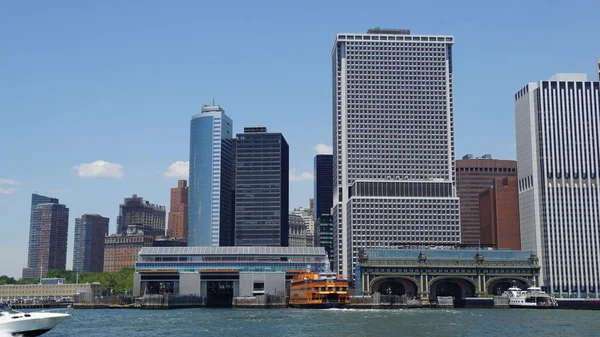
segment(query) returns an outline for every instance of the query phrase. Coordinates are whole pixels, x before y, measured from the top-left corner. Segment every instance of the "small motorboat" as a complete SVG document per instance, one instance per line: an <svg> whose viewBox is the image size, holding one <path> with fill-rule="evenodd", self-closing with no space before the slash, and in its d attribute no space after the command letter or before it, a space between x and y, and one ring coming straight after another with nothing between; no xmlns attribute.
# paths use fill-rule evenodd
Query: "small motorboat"
<svg viewBox="0 0 600 337"><path fill-rule="evenodd" d="M35 336L39 336L49 331L64 320L72 315L68 314L70 313L45 311L26 312L22 312L12 309L8 304L0 303L0 334L9 334L15 336L21 336L26 337Z"/></svg>

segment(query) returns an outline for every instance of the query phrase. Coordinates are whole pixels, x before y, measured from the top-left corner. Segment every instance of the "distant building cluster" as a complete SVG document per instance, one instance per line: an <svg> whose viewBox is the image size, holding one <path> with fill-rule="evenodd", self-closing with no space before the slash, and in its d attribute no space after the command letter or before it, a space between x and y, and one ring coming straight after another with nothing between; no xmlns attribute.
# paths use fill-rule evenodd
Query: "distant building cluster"
<svg viewBox="0 0 600 337"><path fill-rule="evenodd" d="M108 235L108 218L88 213L75 220L74 271L113 271L136 265L140 251L162 253L145 247L201 247L252 246L259 255L274 247L290 247L284 254L292 254L295 247L323 247L332 269L353 280L362 255L367 252L410 247L485 247L496 250L527 251L540 265L539 284L550 293L579 297L598 296L600 285L600 192L600 92L600 59L597 64L598 81L590 81L585 74L558 74L545 81L528 83L514 95L517 161L496 159L489 154L478 157L467 155L455 161L453 37L444 35L413 35L407 30L377 29L361 34L337 34L332 48L332 154L318 154L314 159L314 196L306 207L289 208L289 146L283 134L269 131L266 126L248 126L234 136L233 121L218 104L206 105L190 121L189 183L181 179L172 190L167 229L165 206L155 205L134 194L120 205L116 233ZM22 277L39 279L50 269L65 269L69 209L54 198L32 194L28 263ZM199 250L204 255L229 254L225 248L217 251ZM234 256L251 259L241 247ZM206 271L207 289L216 285ZM153 278L144 276L142 287ZM362 289L371 289L373 285L364 283ZM151 257L162 264L162 256Z"/></svg>

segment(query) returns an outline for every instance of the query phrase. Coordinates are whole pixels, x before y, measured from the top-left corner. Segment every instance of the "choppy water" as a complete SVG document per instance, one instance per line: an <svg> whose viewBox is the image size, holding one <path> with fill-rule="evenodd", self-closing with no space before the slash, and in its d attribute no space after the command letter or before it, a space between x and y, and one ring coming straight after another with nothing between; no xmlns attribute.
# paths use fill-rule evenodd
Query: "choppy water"
<svg viewBox="0 0 600 337"><path fill-rule="evenodd" d="M457 309L451 310L431 309L377 310L332 309L328 310L281 309L189 309L156 311L128 309L108 310L72 310L72 316L43 337L72 336L229 336L442 336L576 336L600 336L600 311L566 310L486 309Z"/></svg>

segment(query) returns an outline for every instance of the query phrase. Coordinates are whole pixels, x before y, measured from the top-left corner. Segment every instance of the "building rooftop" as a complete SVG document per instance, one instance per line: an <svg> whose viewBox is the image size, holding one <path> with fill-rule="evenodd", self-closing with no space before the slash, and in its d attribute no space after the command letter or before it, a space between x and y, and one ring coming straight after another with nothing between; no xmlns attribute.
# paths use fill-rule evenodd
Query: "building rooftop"
<svg viewBox="0 0 600 337"><path fill-rule="evenodd" d="M587 74L583 73L557 73L548 80L549 81L572 81L583 82L587 81Z"/></svg>
<svg viewBox="0 0 600 337"><path fill-rule="evenodd" d="M251 126L249 127L244 127L244 133L264 133L268 132L268 128L265 126Z"/></svg>
<svg viewBox="0 0 600 337"><path fill-rule="evenodd" d="M218 105L205 105L207 104L203 105L201 112L203 113L206 112L225 112L223 108Z"/></svg>
<svg viewBox="0 0 600 337"><path fill-rule="evenodd" d="M518 260L516 261L529 260L532 256L532 251L526 251L502 250L476 249L366 249L365 252L369 260L374 259L417 259L421 253L425 254L428 260L433 259L473 260L478 253L482 255L484 259L489 261L494 260L498 261L511 260Z"/></svg>
<svg viewBox="0 0 600 337"><path fill-rule="evenodd" d="M377 27L369 29L368 28L367 34L380 34L399 35L410 35L410 30L408 29L384 29Z"/></svg>
<svg viewBox="0 0 600 337"><path fill-rule="evenodd" d="M205 246L201 247L143 247L139 254L140 256L163 255L214 255L218 256L229 255L274 255L287 256L310 255L326 255L325 248L321 247L258 247L254 246L216 247L208 247Z"/></svg>

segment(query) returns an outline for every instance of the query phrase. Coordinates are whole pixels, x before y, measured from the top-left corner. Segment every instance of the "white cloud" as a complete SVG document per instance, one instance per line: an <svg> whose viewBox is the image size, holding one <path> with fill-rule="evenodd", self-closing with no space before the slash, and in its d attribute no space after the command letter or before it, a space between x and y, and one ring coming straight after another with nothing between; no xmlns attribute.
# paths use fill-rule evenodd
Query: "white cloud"
<svg viewBox="0 0 600 337"><path fill-rule="evenodd" d="M189 175L189 162L177 161L175 163L171 164L167 170L162 174L165 176L170 177L181 178L185 178L187 179Z"/></svg>
<svg viewBox="0 0 600 337"><path fill-rule="evenodd" d="M0 185L10 185L14 186L16 185L20 185L20 182L14 180L8 179L6 179L0 178Z"/></svg>
<svg viewBox="0 0 600 337"><path fill-rule="evenodd" d="M14 188L8 188L0 187L0 195L5 194L10 194L16 191L16 189Z"/></svg>
<svg viewBox="0 0 600 337"><path fill-rule="evenodd" d="M296 174L296 170L297 169L294 168L290 169L289 178L290 181L304 181L313 180L314 178L313 174L309 172L301 172L300 174Z"/></svg>
<svg viewBox="0 0 600 337"><path fill-rule="evenodd" d="M315 151L317 151L318 154L332 154L332 147L322 143L321 143L319 144L318 144L313 147Z"/></svg>
<svg viewBox="0 0 600 337"><path fill-rule="evenodd" d="M120 178L124 176L123 170L123 166L121 164L113 163L106 162L102 160L100 160L90 163L84 163L73 167L78 173L79 177L90 178L103 177L116 178Z"/></svg>

